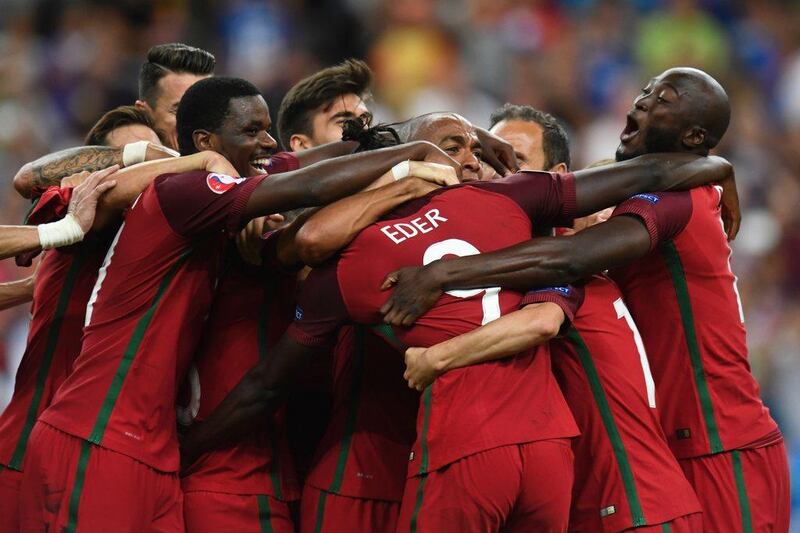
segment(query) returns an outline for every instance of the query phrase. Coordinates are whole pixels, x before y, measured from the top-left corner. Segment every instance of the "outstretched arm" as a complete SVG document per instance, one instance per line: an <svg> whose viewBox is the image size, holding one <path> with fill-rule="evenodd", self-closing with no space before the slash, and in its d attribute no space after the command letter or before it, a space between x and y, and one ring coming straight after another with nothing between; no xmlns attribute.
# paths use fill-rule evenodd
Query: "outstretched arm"
<svg viewBox="0 0 800 533"><path fill-rule="evenodd" d="M619 216L570 236L537 238L499 251L472 256L436 261L424 267L410 267L391 273L384 284L384 289L396 285L393 294L381 309L385 322L398 326L410 326L436 302L445 290L499 286L524 291L536 287L574 282L596 272L625 265L645 255L651 248L650 234L642 221L631 216Z"/></svg>
<svg viewBox="0 0 800 533"><path fill-rule="evenodd" d="M515 355L546 342L557 335L566 317L562 307L549 301L529 305L469 332L427 348L411 347L405 351L406 370L404 376L410 387L421 391L446 371Z"/></svg>
<svg viewBox="0 0 800 533"><path fill-rule="evenodd" d="M300 371L316 356L326 351L326 347L308 347L297 342L285 334L271 351L269 358L264 359L251 369L217 407L211 415L202 422L194 424L183 438L181 443L182 463L186 466L191 465L204 453L238 440L252 429L255 424L260 424L267 420L284 401L288 388Z"/></svg>
<svg viewBox="0 0 800 533"><path fill-rule="evenodd" d="M123 154L124 148L116 148L104 146L83 146L70 148L46 155L34 161L24 164L14 177L14 186L18 193L26 198L30 198L34 188L58 185L63 178L84 171L96 171L107 168L113 165L123 166ZM145 160L152 160L175 156L171 150L157 145L149 144L145 154Z"/></svg>
<svg viewBox="0 0 800 533"><path fill-rule="evenodd" d="M330 159L293 171L268 176L258 185L250 196L244 210L243 218L247 220L263 215L285 211L298 208L324 205L359 191L369 185L396 164L406 160L424 160L443 164L453 167L459 174L460 166L436 146L428 142L420 141L392 147Z"/></svg>
<svg viewBox="0 0 800 533"><path fill-rule="evenodd" d="M92 225L94 220L99 197L106 191L115 186L116 182L112 180L102 181L108 176L114 173L118 167L113 166L108 169L94 173L87 178L79 185L75 187L69 204L67 215L60 221L34 226L0 226L0 259L36 250L40 248L47 249L69 245L81 241Z"/></svg>
<svg viewBox="0 0 800 533"><path fill-rule="evenodd" d="M5 310L27 302L31 301L33 296L34 279L34 275L18 280L10 282L0 283L0 310Z"/></svg>

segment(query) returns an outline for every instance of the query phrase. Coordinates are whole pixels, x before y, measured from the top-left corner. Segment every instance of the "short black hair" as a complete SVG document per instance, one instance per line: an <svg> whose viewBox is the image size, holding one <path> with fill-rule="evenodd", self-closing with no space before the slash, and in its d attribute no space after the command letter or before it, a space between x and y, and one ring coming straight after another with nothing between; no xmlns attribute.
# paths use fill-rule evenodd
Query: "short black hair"
<svg viewBox="0 0 800 533"><path fill-rule="evenodd" d="M198 75L209 75L213 73L215 66L215 58L213 54L204 50L181 43L168 43L154 46L148 51L146 62L142 65L139 75L139 99L146 102L153 108L159 95L158 82L170 72L179 73L188 73Z"/></svg>
<svg viewBox="0 0 800 533"><path fill-rule="evenodd" d="M85 138L85 145L90 146L106 145L107 137L109 133L118 128L129 125L138 124L142 125L154 130L154 125L151 117L147 112L132 105L120 106L104 114L94 125Z"/></svg>
<svg viewBox="0 0 800 533"><path fill-rule="evenodd" d="M507 103L492 113L490 129L503 120L520 120L538 124L543 129L543 150L545 157L545 168L548 169L562 162L570 168L571 160L568 134L560 122L552 115L527 105L519 105Z"/></svg>
<svg viewBox="0 0 800 533"><path fill-rule="evenodd" d="M311 135L312 131L311 115L318 107L330 105L336 97L347 94L356 94L363 98L369 98L369 90L372 83L372 71L364 61L351 58L339 64L321 70L295 84L284 96L278 114L278 135L284 149L290 149L289 141L292 135L297 134Z"/></svg>
<svg viewBox="0 0 800 533"><path fill-rule="evenodd" d="M201 80L189 87L179 103L176 117L178 142L181 155L189 155L197 152L193 138L194 131L201 129L216 133L222 125L229 112L231 100L235 98L261 95L260 91L250 82L241 78L213 77Z"/></svg>

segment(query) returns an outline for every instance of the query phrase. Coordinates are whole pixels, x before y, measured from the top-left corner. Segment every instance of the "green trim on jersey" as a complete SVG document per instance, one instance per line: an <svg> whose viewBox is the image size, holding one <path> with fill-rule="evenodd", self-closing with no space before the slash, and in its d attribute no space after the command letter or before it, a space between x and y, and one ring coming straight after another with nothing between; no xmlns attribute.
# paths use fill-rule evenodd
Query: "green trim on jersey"
<svg viewBox="0 0 800 533"><path fill-rule="evenodd" d="M273 533L274 531L271 522L271 511L268 496L261 494L256 495L258 506L258 514L261 533Z"/></svg>
<svg viewBox="0 0 800 533"><path fill-rule="evenodd" d="M426 387L422 395L422 405L424 412L420 438L420 452L421 456L420 461L420 466L418 474L426 474L429 462L429 452L427 444L428 431L430 419L430 415L432 400L432 390L433 384Z"/></svg>
<svg viewBox="0 0 800 533"><path fill-rule="evenodd" d="M85 262L88 255L83 247L74 257L65 277L58 299L55 312L50 321L42 360L37 373L36 384L26 416L25 423L21 432L8 466L12 469L22 471L22 467L29 437L36 420L55 351L58 343L64 317L68 308L75 282Z"/></svg>
<svg viewBox="0 0 800 533"><path fill-rule="evenodd" d="M749 499L747 493L743 472L740 454L739 450L733 450L731 454L733 469L742 521L742 533L752 533L753 530L751 512Z"/></svg>
<svg viewBox="0 0 800 533"><path fill-rule="evenodd" d="M134 358L163 296L180 268L192 252L191 247L181 255L172 267L162 279L151 305L138 321L128 345L124 353L97 418L93 429L89 436L86 440L99 445L102 441L104 433Z"/></svg>
<svg viewBox="0 0 800 533"><path fill-rule="evenodd" d="M41 196L37 196L36 198L31 201L31 204L23 218L23 225L28 225L30 217L36 207L41 199Z"/></svg>
<svg viewBox="0 0 800 533"><path fill-rule="evenodd" d="M662 524L662 532L665 533L671 533L671 526L669 522Z"/></svg>
<svg viewBox="0 0 800 533"><path fill-rule="evenodd" d="M611 443L615 458L619 469L628 503L633 527L647 526L636 487L635 480L625 447L618 429L598 372L588 348L578 331L573 327L567 332L567 338L574 347L586 375L594 399L599 411L608 437Z"/></svg>
<svg viewBox="0 0 800 533"><path fill-rule="evenodd" d="M328 492L321 490L319 492L319 498L316 513L315 522L314 533L321 533L323 525L324 519L324 512L326 499Z"/></svg>
<svg viewBox="0 0 800 533"><path fill-rule="evenodd" d="M427 473L421 476L417 490L417 494L415 504L412 515L410 521L410 533L416 533L418 525L418 519L421 508L423 501L423 490L427 477Z"/></svg>
<svg viewBox="0 0 800 533"><path fill-rule="evenodd" d="M277 283L275 278L271 277L266 282L263 291L263 300L259 314L259 318L257 330L257 340L259 356L259 360L264 360L268 356L269 350L267 341L269 329L269 321L274 301L274 297L277 290ZM274 495L276 499L283 500L282 487L282 483L280 473L280 449L278 433L271 430L270 434L271 462L269 474L270 479L273 486Z"/></svg>
<svg viewBox="0 0 800 533"><path fill-rule="evenodd" d="M353 378L348 405L348 412L345 422L344 434L340 443L340 450L333 480L327 491L336 494L340 490L352 440L358 415L364 367L364 329L359 326L354 326Z"/></svg>
<svg viewBox="0 0 800 533"><path fill-rule="evenodd" d="M674 287L679 308L686 342L692 366L697 391L701 406L706 427L707 436L712 454L724 451L717 425L714 409L705 375L695 327L692 308L687 281L678 250L672 241L664 243L659 249L664 259Z"/></svg>
<svg viewBox="0 0 800 533"><path fill-rule="evenodd" d="M77 529L78 511L85 479L86 469L93 444L86 441L82 441L75 479L69 501L68 520L64 533L74 533Z"/></svg>

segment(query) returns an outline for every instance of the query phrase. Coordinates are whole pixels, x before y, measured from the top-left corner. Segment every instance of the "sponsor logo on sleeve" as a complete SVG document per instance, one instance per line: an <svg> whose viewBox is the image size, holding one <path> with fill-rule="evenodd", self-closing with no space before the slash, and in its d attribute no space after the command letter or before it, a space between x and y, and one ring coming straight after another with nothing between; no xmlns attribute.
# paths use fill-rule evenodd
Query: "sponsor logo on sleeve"
<svg viewBox="0 0 800 533"><path fill-rule="evenodd" d="M660 199L657 195L653 194L645 193L641 193L643 194L638 194L631 197L633 199L641 199L646 201L652 204L658 203Z"/></svg>
<svg viewBox="0 0 800 533"><path fill-rule="evenodd" d="M549 287L535 290L531 292L537 293L542 292L557 292L568 296L572 293L570 287L566 286L552 286L554 287Z"/></svg>
<svg viewBox="0 0 800 533"><path fill-rule="evenodd" d="M217 194L223 194L237 185L243 182L247 178L238 178L222 174L212 173L208 173L206 180L208 186L211 191Z"/></svg>

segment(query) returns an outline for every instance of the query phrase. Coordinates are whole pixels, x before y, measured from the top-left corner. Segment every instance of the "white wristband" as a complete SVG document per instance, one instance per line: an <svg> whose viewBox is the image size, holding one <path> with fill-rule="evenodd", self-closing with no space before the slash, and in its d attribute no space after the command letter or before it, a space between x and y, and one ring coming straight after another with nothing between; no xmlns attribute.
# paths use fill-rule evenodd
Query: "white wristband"
<svg viewBox="0 0 800 533"><path fill-rule="evenodd" d="M146 152L149 142L143 140L132 143L129 143L124 146L122 156L123 166L127 167L145 161Z"/></svg>
<svg viewBox="0 0 800 533"><path fill-rule="evenodd" d="M405 160L393 166L391 170L395 181L408 177L410 173L410 160Z"/></svg>
<svg viewBox="0 0 800 533"><path fill-rule="evenodd" d="M43 250L70 245L81 241L84 236L84 232L75 218L70 212L64 218L56 222L38 225L37 228L39 236L40 244Z"/></svg>

